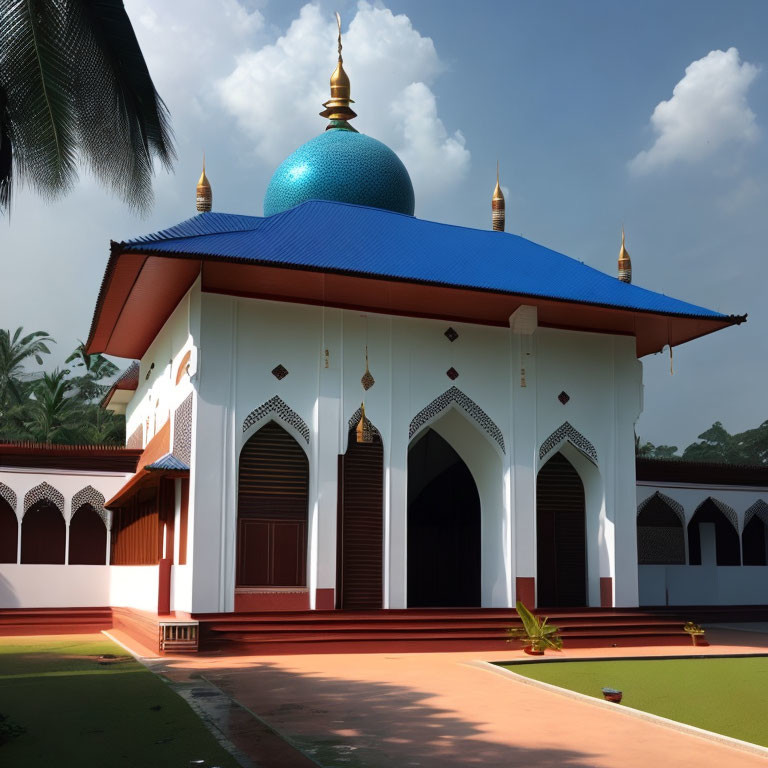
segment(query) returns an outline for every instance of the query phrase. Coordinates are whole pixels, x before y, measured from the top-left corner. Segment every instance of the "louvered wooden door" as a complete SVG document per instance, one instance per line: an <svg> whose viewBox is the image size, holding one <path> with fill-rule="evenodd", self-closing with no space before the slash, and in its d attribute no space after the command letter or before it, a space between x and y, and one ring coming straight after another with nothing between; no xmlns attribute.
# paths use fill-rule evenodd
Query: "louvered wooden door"
<svg viewBox="0 0 768 768"><path fill-rule="evenodd" d="M375 434L373 443L358 443L353 429L349 434L348 451L339 460L339 486L340 492L338 536L338 607L348 609L377 609L382 607L383 525L383 447L379 436Z"/></svg>
<svg viewBox="0 0 768 768"><path fill-rule="evenodd" d="M240 457L238 492L238 520L237 587L285 587L306 585L307 517L309 469L305 453L292 437L276 423L270 422L253 435L243 448Z"/></svg>
<svg viewBox="0 0 768 768"><path fill-rule="evenodd" d="M537 480L537 605L551 607L573 607L586 605L587 565L586 554L585 506L583 485L577 472L567 459L558 453L541 468Z"/></svg>

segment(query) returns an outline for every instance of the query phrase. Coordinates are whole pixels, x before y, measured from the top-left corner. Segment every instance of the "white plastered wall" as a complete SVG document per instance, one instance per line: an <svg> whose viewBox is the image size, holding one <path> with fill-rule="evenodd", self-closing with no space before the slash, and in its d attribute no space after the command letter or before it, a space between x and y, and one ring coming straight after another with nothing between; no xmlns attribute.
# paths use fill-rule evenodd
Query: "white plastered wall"
<svg viewBox="0 0 768 768"><path fill-rule="evenodd" d="M384 446L384 607L407 606L407 463L410 421L454 385L479 407L501 432L505 449L496 448L495 467L479 458L490 440L488 425L475 420L466 432L466 413L435 423L470 467L487 508L483 511L484 538L489 541L495 526L500 544L493 552L484 550L483 605L513 605L516 576L535 576L535 487L541 443L567 421L594 445L598 458L593 471L578 466L587 490L590 604L599 604L599 578L612 577L615 605L637 605L637 572L633 566L616 572L616 563L635 563L634 423L641 408L641 368L635 357L633 338L538 328L534 318L529 330L480 326L446 321L398 317L202 293L194 288L190 297L190 335L199 341L198 375L192 382L197 391L190 512L191 611L230 611L234 604L237 466L240 447L259 425L273 418L289 429L308 454L310 466L308 582L312 607L317 589L335 589L336 568L337 456L345 451L349 419L365 398L366 414L381 433ZM242 424L251 412L278 396L290 414L271 413L244 433ZM365 395L359 381L364 371L366 344L375 385ZM290 372L280 382L270 371L280 363ZM452 343L443 334L450 325L460 334ZM571 398L565 407L556 398L564 390ZM302 438L300 422L309 428L309 442ZM445 373L452 367L460 374L454 382ZM525 386L521 386L521 368L525 368Z"/></svg>

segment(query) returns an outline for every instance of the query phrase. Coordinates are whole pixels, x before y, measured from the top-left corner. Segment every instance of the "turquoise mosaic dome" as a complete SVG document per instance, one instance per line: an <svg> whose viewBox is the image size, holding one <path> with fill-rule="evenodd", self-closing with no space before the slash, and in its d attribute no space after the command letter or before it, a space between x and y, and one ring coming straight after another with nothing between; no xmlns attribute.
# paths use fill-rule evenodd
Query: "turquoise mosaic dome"
<svg viewBox="0 0 768 768"><path fill-rule="evenodd" d="M331 128L298 148L278 167L269 183L264 200L264 215L269 216L289 209L303 202L314 199L351 203L413 215L415 203L413 187L407 170L395 153L380 141L346 128Z"/></svg>

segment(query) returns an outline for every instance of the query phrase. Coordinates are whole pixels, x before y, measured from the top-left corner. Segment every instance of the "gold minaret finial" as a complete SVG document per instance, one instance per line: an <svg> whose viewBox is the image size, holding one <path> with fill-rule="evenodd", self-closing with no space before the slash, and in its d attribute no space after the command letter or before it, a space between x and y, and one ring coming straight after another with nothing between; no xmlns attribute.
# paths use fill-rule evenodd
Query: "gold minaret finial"
<svg viewBox="0 0 768 768"><path fill-rule="evenodd" d="M499 164L497 160L497 176L496 185L493 193L492 202L492 229L495 231L505 231L505 201L504 196L500 187L499 176Z"/></svg>
<svg viewBox="0 0 768 768"><path fill-rule="evenodd" d="M203 153L203 165L202 172L197 184L196 193L196 208L198 212L210 212L212 209L212 189L205 172L205 156Z"/></svg>
<svg viewBox="0 0 768 768"><path fill-rule="evenodd" d="M630 257L625 245L625 238L624 229L622 225L622 233L621 244L618 261L618 279L623 282L627 283L631 283L632 279L632 269Z"/></svg>
<svg viewBox="0 0 768 768"><path fill-rule="evenodd" d="M326 108L319 114L331 120L325 129L338 128L355 131L347 122L358 116L348 105L355 102L350 98L351 91L349 78L345 71L343 66L341 32L341 18L337 11L336 16L338 31L338 62L336 68L331 77L330 82L331 98L322 105Z"/></svg>

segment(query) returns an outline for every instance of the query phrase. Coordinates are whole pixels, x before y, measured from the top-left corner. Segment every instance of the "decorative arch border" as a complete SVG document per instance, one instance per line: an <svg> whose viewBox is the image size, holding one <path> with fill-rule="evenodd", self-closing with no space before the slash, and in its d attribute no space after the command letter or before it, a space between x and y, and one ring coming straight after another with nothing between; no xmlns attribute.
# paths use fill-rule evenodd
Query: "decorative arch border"
<svg viewBox="0 0 768 768"><path fill-rule="evenodd" d="M362 415L362 409L358 408L351 417L348 422L348 431L355 428L359 422ZM366 417L366 423L369 425L372 432L373 433L381 438L381 434L377 427Z"/></svg>
<svg viewBox="0 0 768 768"><path fill-rule="evenodd" d="M684 507L680 503L668 496L658 491L657 491L638 505L637 512L638 517L642 511L654 498L658 498L673 510L679 519L683 528L686 525Z"/></svg>
<svg viewBox="0 0 768 768"><path fill-rule="evenodd" d="M64 510L65 502L63 494L46 482L43 482L29 490L25 495L24 500L24 515L28 512L31 507L41 501L46 500L54 504L64 516Z"/></svg>
<svg viewBox="0 0 768 768"><path fill-rule="evenodd" d="M598 460L598 455L594 445L567 421L566 421L547 438L542 444L539 450L539 459L541 460L551 452L557 446L566 441L570 443L588 458L597 466Z"/></svg>
<svg viewBox="0 0 768 768"><path fill-rule="evenodd" d="M310 437L310 431L305 421L280 398L276 395L249 413L243 421L242 432L246 432L251 428L269 417L277 416L280 420L293 427L309 445Z"/></svg>
<svg viewBox="0 0 768 768"><path fill-rule="evenodd" d="M733 508L721 501L711 496L709 496L697 506L694 512L694 516L706 501L710 501L720 510L733 526L737 533L739 532L738 519L737 514Z"/></svg>
<svg viewBox="0 0 768 768"><path fill-rule="evenodd" d="M744 518L744 529L754 516L758 516L767 527L768 525L768 504L763 499L759 499L746 510Z"/></svg>
<svg viewBox="0 0 768 768"><path fill-rule="evenodd" d="M72 516L85 504L90 505L97 513L103 521L109 531L111 521L109 511L104 509L105 496L92 486L88 485L73 495L71 504Z"/></svg>
<svg viewBox="0 0 768 768"><path fill-rule="evenodd" d="M0 482L0 498L3 498L10 506L13 511L16 512L17 499L17 495L11 488L4 484Z"/></svg>
<svg viewBox="0 0 768 768"><path fill-rule="evenodd" d="M501 430L484 410L456 386L452 386L445 392L431 402L424 408L411 420L409 428L409 439L413 438L419 430L431 421L449 406L454 405L463 410L490 438L496 442L503 453L505 453L505 443Z"/></svg>

